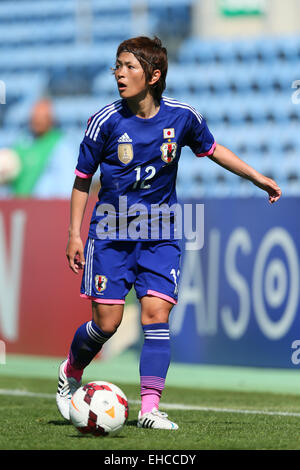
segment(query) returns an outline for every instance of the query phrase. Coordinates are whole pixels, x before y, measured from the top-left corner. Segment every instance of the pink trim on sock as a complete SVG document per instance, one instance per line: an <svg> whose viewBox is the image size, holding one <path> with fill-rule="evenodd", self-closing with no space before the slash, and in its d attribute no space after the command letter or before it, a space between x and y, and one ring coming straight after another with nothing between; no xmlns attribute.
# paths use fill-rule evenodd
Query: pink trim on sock
<svg viewBox="0 0 300 470"><path fill-rule="evenodd" d="M160 392L156 390L149 390L149 393L145 395L142 395L141 400L141 415L152 411L154 409L152 408L158 409L161 396L161 392Z"/></svg>
<svg viewBox="0 0 300 470"><path fill-rule="evenodd" d="M67 377L71 377L75 378L78 383L80 381L83 374L83 369L77 369L72 366L70 362L70 357L69 355L68 360L65 366L64 371Z"/></svg>
<svg viewBox="0 0 300 470"><path fill-rule="evenodd" d="M141 412L142 416L145 413L151 412L153 408L158 409L160 400L165 384L165 379L161 377L153 376L140 376L141 392L141 404L142 402Z"/></svg>
<svg viewBox="0 0 300 470"><path fill-rule="evenodd" d="M155 291L151 290L147 290L147 295L150 295L161 298L171 303L176 304L177 304L177 301L171 297L165 294Z"/></svg>
<svg viewBox="0 0 300 470"><path fill-rule="evenodd" d="M80 296L81 298L95 301L96 303L111 304L125 304L125 300L119 299L101 299L86 295L81 293Z"/></svg>
<svg viewBox="0 0 300 470"><path fill-rule="evenodd" d="M140 379L141 389L141 393L143 393L143 390L148 388L158 390L163 390L165 385L165 379L161 377L153 376L141 376Z"/></svg>

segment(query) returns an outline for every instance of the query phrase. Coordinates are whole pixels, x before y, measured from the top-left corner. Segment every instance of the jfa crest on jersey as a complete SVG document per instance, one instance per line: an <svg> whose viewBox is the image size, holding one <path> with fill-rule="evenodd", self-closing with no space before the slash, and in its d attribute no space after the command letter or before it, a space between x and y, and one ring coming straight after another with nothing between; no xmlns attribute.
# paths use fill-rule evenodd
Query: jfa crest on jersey
<svg viewBox="0 0 300 470"><path fill-rule="evenodd" d="M160 147L161 152L161 156L162 160L166 163L170 163L175 159L176 155L177 144L178 143L175 142L165 143Z"/></svg>

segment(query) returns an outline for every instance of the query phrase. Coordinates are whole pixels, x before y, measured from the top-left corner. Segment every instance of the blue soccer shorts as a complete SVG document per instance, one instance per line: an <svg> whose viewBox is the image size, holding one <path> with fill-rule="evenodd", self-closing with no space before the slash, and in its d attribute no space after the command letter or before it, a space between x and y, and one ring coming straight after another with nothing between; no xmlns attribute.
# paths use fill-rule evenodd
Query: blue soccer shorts
<svg viewBox="0 0 300 470"><path fill-rule="evenodd" d="M138 299L146 295L158 296L176 305L178 297L178 287L180 272L180 262L181 250L177 240L139 241L102 240L88 238L85 248L85 264L80 293L81 297L101 303L112 304L124 304L126 296L133 285Z"/></svg>

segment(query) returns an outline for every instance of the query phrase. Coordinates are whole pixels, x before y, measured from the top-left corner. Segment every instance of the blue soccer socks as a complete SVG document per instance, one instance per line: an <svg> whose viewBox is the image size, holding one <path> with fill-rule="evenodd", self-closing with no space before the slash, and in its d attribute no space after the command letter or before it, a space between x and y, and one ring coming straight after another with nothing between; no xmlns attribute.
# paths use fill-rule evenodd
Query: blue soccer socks
<svg viewBox="0 0 300 470"><path fill-rule="evenodd" d="M69 359L66 368L66 374L74 376L74 369L82 372L83 370L92 360L101 349L103 345L113 334L104 333L96 324L93 320L83 324L77 329L72 342L69 354Z"/></svg>
<svg viewBox="0 0 300 470"><path fill-rule="evenodd" d="M143 325L144 337L144 343L142 347L140 359L140 379L142 404L141 415L145 413L152 412L153 408L158 409L160 398L165 385L165 381L170 363L170 344L169 323L155 323L148 325ZM104 332L98 327L94 321L89 321L80 326L75 333L71 346L67 363L65 369L66 377L74 377L79 383L84 369L92 360L101 349L103 345L112 335Z"/></svg>

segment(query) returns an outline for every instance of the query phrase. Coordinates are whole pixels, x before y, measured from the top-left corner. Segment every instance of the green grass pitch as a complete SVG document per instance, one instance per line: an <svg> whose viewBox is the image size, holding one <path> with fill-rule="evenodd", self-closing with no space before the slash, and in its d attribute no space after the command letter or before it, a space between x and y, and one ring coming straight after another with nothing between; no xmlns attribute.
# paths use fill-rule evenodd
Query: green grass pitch
<svg viewBox="0 0 300 470"><path fill-rule="evenodd" d="M179 431L169 431L145 429L137 429L136 424L138 410L139 386L131 384L120 384L129 399L129 420L117 437L103 437L83 436L69 423L59 416L55 401L56 381L52 379L24 378L0 376L0 450L7 450L121 450L227 450L231 449L250 450L283 450L300 449L299 430L300 408L300 396L281 394L180 388L168 387L162 398L162 402L168 405L166 410L161 406L162 411L167 411L171 419L178 423ZM12 393L16 390L20 392L16 396ZM267 410L275 414L264 414ZM32 396L27 396L28 392L32 392ZM202 407L207 409L189 409Z"/></svg>

